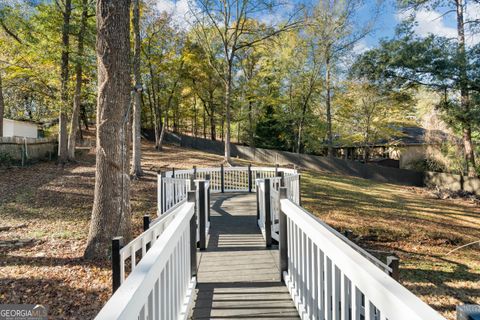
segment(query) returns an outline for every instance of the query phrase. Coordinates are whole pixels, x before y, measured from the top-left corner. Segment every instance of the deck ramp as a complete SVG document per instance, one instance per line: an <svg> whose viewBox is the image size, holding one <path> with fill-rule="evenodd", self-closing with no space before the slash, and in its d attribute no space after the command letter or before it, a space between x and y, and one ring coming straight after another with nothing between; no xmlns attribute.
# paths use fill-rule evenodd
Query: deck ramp
<svg viewBox="0 0 480 320"><path fill-rule="evenodd" d="M265 242L256 223L256 203L255 194L228 194L212 195L211 226L207 249L199 254L198 285L197 298L191 315L191 319L300 319L286 287L281 283L278 266L278 250L265 248Z"/></svg>

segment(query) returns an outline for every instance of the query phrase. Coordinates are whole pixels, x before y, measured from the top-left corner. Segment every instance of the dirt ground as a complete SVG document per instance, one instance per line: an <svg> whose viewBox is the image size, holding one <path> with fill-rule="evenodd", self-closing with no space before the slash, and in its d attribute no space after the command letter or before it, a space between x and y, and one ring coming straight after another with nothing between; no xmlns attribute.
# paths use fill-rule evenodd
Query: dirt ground
<svg viewBox="0 0 480 320"><path fill-rule="evenodd" d="M111 275L109 261L85 261L82 257L86 243L93 201L95 154L92 151L81 156L76 164L70 164L62 168L53 163L39 163L28 167L20 168L0 169L0 303L13 303L43 304L47 306L52 319L92 319L111 295ZM223 159L219 156L168 146L161 153L154 151L153 145L147 143L143 149L143 165L146 175L139 180L132 182L132 208L135 234L141 233L143 214L156 214L156 171L170 167L183 168L220 165Z"/></svg>

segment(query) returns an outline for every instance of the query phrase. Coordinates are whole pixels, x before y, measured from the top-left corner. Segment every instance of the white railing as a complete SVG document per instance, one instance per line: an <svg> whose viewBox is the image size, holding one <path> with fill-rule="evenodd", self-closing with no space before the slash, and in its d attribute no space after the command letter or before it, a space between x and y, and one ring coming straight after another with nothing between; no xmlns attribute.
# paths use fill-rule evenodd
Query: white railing
<svg viewBox="0 0 480 320"><path fill-rule="evenodd" d="M158 175L158 212L167 211L170 206L174 205L176 199L178 198L177 193L173 187L181 183L176 180L185 181L191 179L198 179L205 180L209 179L211 192L215 193L224 192L248 192L256 190L255 179L275 178L279 172L283 172L283 177L298 176L297 170L277 167L256 167L252 166L238 167L223 167L197 168L168 171ZM173 190L169 193L164 195L162 190L167 189Z"/></svg>
<svg viewBox="0 0 480 320"><path fill-rule="evenodd" d="M439 320L444 318L413 294L380 269L363 255L337 236L332 236L332 232L302 208L287 199L281 199L280 203L282 214L286 215L286 240L287 254L286 269L283 273L283 277L302 319L327 319L406 320Z"/></svg>
<svg viewBox="0 0 480 320"><path fill-rule="evenodd" d="M136 268L138 259L145 257L149 247L155 244L159 236L163 234L163 233L180 211L179 208L185 204L187 199L185 197L184 199L172 207L166 212L151 222L149 228L133 240L120 249L120 284L122 284L125 280L127 273L126 267L129 261L131 273Z"/></svg>
<svg viewBox="0 0 480 320"><path fill-rule="evenodd" d="M167 201L164 203L168 204L169 209L157 218L150 222L148 229L133 240L121 248L119 253L120 257L120 285L124 282L127 277L127 273L132 271L136 268L138 260L144 257L149 247L153 245L157 239L165 230L178 213L178 208L185 204L187 200L187 192L191 189L189 180L183 179L162 178L165 180L163 185L172 189L165 189L166 194L170 194L169 199L173 199L172 195L174 186L177 192L175 202ZM197 243L201 240L205 241L208 236L210 226L209 217L209 201L210 181L195 180L196 201L197 221ZM203 183L204 192L203 193L203 211L201 210L200 191L200 184ZM205 235L203 239L199 236L202 229ZM204 217L204 224L199 223L202 216Z"/></svg>
<svg viewBox="0 0 480 320"><path fill-rule="evenodd" d="M267 242L268 244L270 240L266 238L269 237L277 241L279 240L278 231L278 219L280 207L279 202L279 193L283 178L289 199L290 199L299 205L300 197L300 176L298 173L283 177L276 176L271 178L257 179L255 182L257 193L257 223L262 232L262 234ZM269 187L267 192L265 185L267 180L269 183ZM267 210L271 210L269 212L268 219L267 217ZM267 219L270 223L268 226Z"/></svg>
<svg viewBox="0 0 480 320"><path fill-rule="evenodd" d="M190 179L181 177L179 178L166 177L158 176L157 199L157 210L159 215L166 212L179 203L183 201L187 198L187 192L191 190Z"/></svg>
<svg viewBox="0 0 480 320"><path fill-rule="evenodd" d="M146 319L187 319L191 304L193 300L196 282L196 278L192 276L191 268L190 221L194 214L194 203L186 202L177 208L173 219L163 232L154 243L133 271L98 314L95 319L102 320L113 319L117 320Z"/></svg>

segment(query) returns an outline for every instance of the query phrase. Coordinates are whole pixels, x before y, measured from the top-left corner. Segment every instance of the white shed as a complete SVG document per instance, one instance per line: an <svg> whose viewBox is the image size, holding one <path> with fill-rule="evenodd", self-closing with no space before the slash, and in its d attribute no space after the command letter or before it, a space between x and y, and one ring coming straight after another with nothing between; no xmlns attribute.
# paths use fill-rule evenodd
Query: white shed
<svg viewBox="0 0 480 320"><path fill-rule="evenodd" d="M22 121L17 121L3 118L3 137L21 137L34 138L38 138L38 126L34 123Z"/></svg>

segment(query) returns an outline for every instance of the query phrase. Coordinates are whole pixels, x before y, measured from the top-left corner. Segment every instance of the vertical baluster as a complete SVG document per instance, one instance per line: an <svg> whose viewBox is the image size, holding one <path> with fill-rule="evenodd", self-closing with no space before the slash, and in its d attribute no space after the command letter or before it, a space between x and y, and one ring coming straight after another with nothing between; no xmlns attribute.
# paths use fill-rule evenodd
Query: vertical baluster
<svg viewBox="0 0 480 320"><path fill-rule="evenodd" d="M325 300L326 316L326 320L332 320L332 263L329 257L326 257L325 262L325 278L326 284L325 282L326 287L325 294Z"/></svg>
<svg viewBox="0 0 480 320"><path fill-rule="evenodd" d="M326 314L325 301L325 256L323 252L319 247L318 249L319 262L318 275L318 279L319 283L318 287L319 295L319 302L320 318L321 320L325 319Z"/></svg>
<svg viewBox="0 0 480 320"><path fill-rule="evenodd" d="M295 227L295 287L297 296L299 297L301 296L300 269L300 233L299 228L296 224Z"/></svg>
<svg viewBox="0 0 480 320"><path fill-rule="evenodd" d="M340 271L339 269L335 264L332 271L333 273L333 319L336 320L340 320L340 304L341 290Z"/></svg>
<svg viewBox="0 0 480 320"><path fill-rule="evenodd" d="M312 304L313 313L312 315L312 319L316 319L315 320L319 318L319 312L320 308L319 303L319 280L318 282L319 276L319 261L318 248L316 244L312 242L312 253L311 251L313 261L312 262L312 295L313 299Z"/></svg>
<svg viewBox="0 0 480 320"><path fill-rule="evenodd" d="M165 306L164 304L165 312L165 319L168 320L172 319L171 310L171 296L172 298L171 291L171 281L170 262L171 264L170 257L166 264L165 271Z"/></svg>
<svg viewBox="0 0 480 320"><path fill-rule="evenodd" d="M302 229L300 232L300 243L301 247L300 254L300 262L301 282L301 287L300 285L301 291L301 301L305 307L306 304L306 267L305 261L306 257L306 253L305 249L306 245L305 240L305 235Z"/></svg>
<svg viewBox="0 0 480 320"><path fill-rule="evenodd" d="M308 252L307 256L308 262L307 266L308 268L308 274L307 272L308 282L309 295L308 310L310 319L313 319L314 309L314 292L313 271L313 264L314 258L313 247L311 239L307 236L308 249L307 253Z"/></svg>
<svg viewBox="0 0 480 320"><path fill-rule="evenodd" d="M364 303L365 305L364 309L365 311L364 316L365 320L374 320L374 317L372 317L372 307L370 302L366 295L364 299Z"/></svg>
<svg viewBox="0 0 480 320"><path fill-rule="evenodd" d="M136 266L136 252L135 245L132 245L130 249L131 253L130 252L131 256L131 259L132 273L133 271Z"/></svg>

